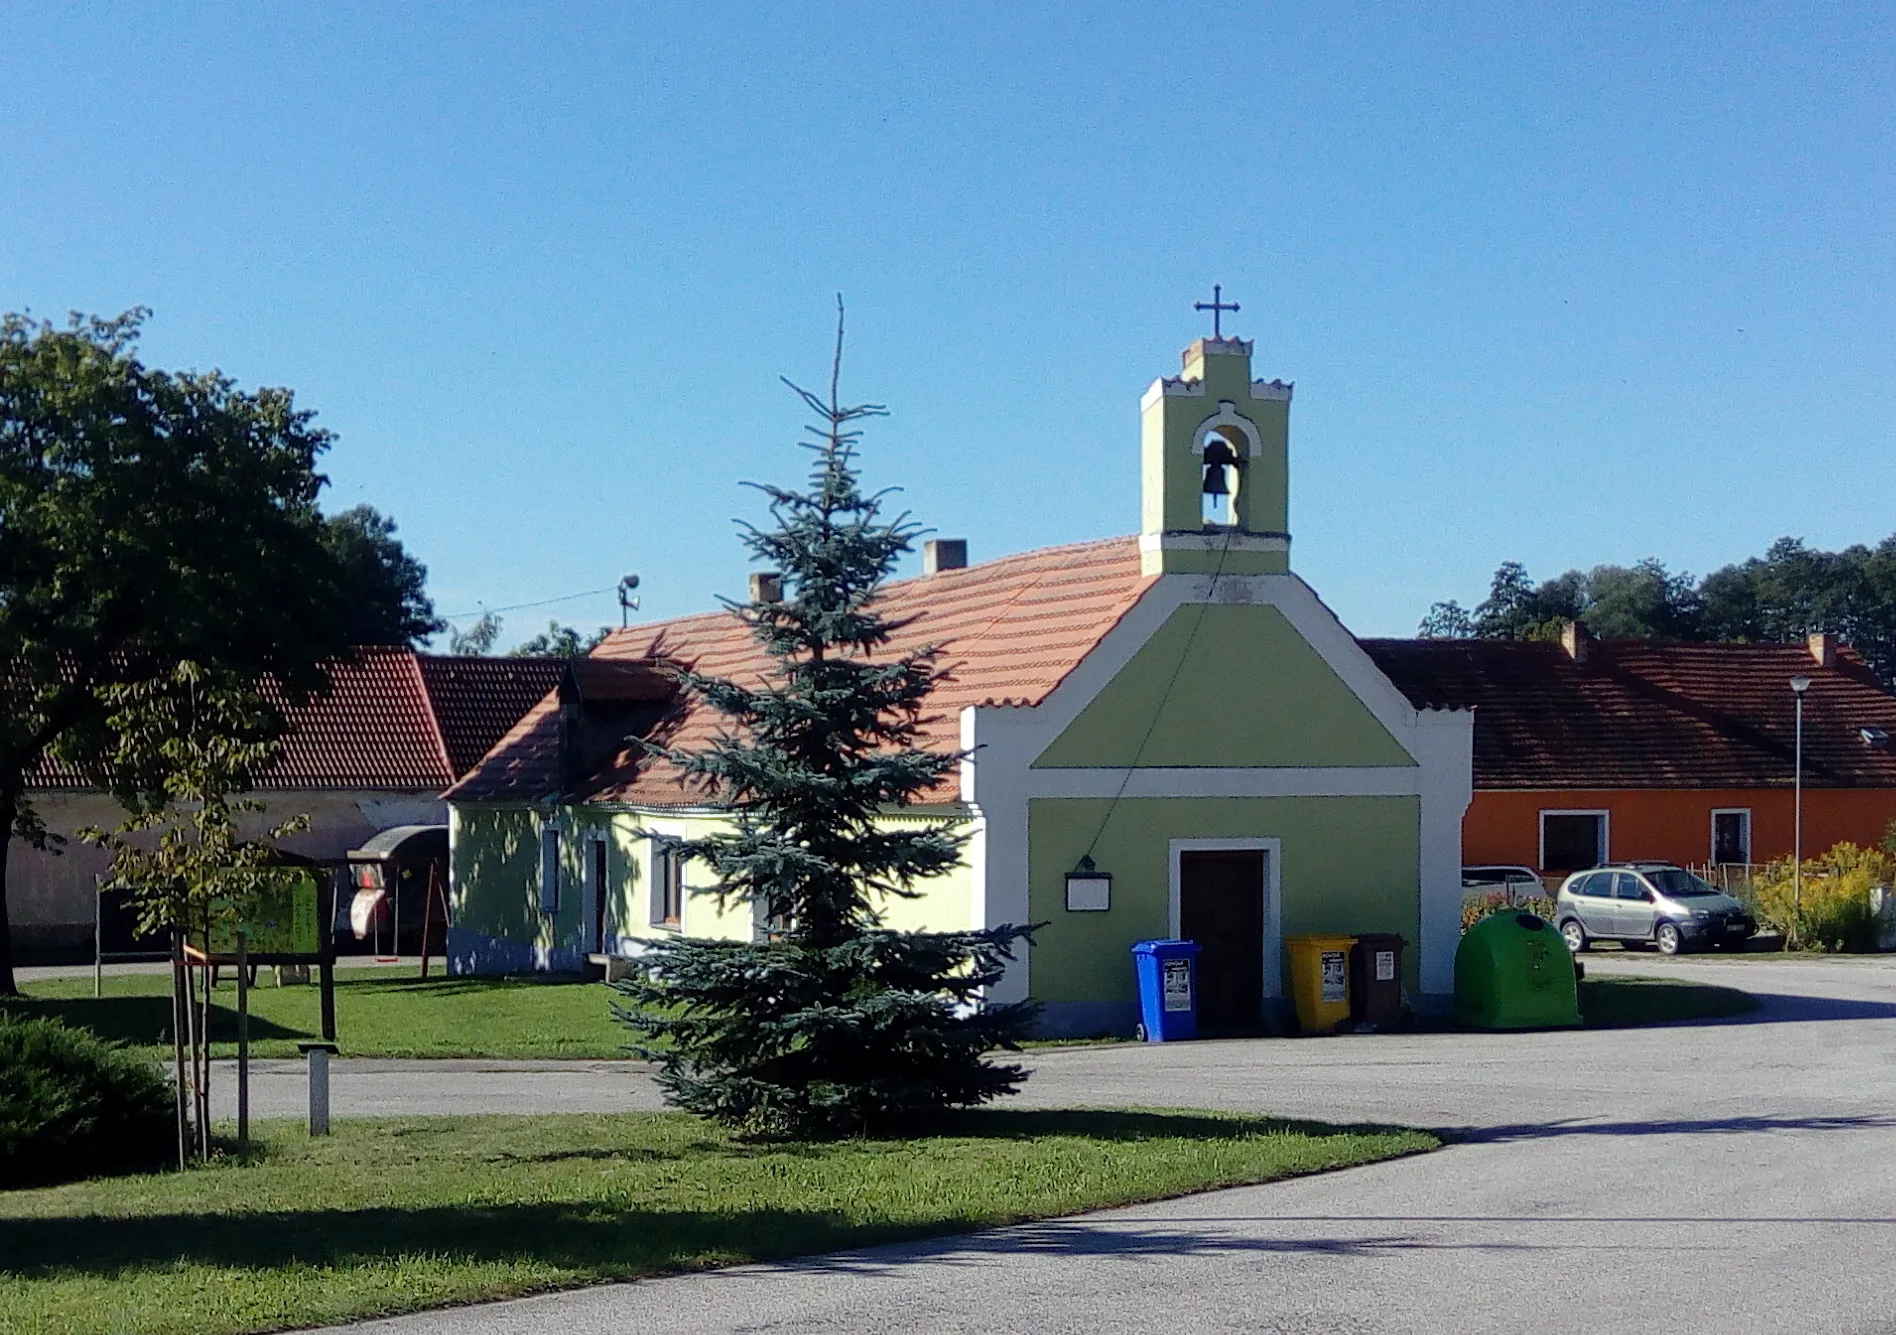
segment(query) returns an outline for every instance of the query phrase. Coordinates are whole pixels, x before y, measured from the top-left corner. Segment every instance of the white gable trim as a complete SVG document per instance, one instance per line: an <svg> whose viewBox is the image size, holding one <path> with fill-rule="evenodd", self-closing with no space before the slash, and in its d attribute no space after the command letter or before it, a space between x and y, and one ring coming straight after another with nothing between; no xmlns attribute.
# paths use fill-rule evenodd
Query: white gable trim
<svg viewBox="0 0 1896 1335"><path fill-rule="evenodd" d="M974 754L962 766L962 798L977 812L978 835L972 848L976 923L984 926L1030 921L1028 803L1035 797L1116 796L1132 797L1417 795L1421 803L1421 885L1419 957L1422 993L1439 997L1452 992L1454 950L1459 937L1461 821L1471 796L1473 714L1466 711L1417 711L1326 606L1297 575L1170 575L1161 576L1038 707L976 706L961 711L961 746ZM1323 769L1290 767L1180 769L1072 768L1034 770L1034 762L1101 692L1179 608L1194 603L1274 606L1397 741L1413 762L1409 765ZM1023 1000L1029 995L1031 948L992 990L996 1001Z"/></svg>
<svg viewBox="0 0 1896 1335"><path fill-rule="evenodd" d="M1182 877L1181 854L1187 852L1260 852L1264 854L1264 929L1262 942L1264 965L1263 999L1267 1002L1282 997L1281 838L1182 838L1169 841L1168 860L1168 933L1174 940L1182 936Z"/></svg>

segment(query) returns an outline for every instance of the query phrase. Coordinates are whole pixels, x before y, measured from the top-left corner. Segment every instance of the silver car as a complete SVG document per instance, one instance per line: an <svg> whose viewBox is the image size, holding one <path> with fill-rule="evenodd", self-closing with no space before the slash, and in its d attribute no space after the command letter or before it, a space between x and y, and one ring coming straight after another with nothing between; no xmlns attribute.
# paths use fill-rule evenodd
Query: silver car
<svg viewBox="0 0 1896 1335"><path fill-rule="evenodd" d="M1662 954L1673 955L1692 948L1740 946L1757 931L1757 923L1737 900L1674 864L1659 862L1633 862L1608 865L1570 875L1557 891L1555 922L1570 949L1577 954L1596 940L1654 944Z"/></svg>

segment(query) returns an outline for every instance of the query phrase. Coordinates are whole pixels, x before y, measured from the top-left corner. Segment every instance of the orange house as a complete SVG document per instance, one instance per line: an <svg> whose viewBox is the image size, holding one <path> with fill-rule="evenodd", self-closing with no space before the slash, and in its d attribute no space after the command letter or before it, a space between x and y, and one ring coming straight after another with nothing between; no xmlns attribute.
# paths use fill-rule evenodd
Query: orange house
<svg viewBox="0 0 1896 1335"><path fill-rule="evenodd" d="M1813 635L1805 645L1695 644L1592 640L1581 626L1570 626L1561 642L1366 640L1363 647L1416 706L1474 709L1473 799L1463 819L1463 863L1521 864L1553 876L1609 860L1662 859L1688 866L1767 862L1793 852L1798 700L1792 680L1808 681L1803 698L1803 850L1807 857L1840 841L1876 845L1896 820L1896 700L1856 655L1827 635Z"/></svg>

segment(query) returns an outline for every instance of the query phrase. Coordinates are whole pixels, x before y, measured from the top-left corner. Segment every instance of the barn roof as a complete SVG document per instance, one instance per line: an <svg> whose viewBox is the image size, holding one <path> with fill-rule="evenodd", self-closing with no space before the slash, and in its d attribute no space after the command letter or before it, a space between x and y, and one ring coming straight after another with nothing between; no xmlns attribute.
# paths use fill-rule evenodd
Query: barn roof
<svg viewBox="0 0 1896 1335"><path fill-rule="evenodd" d="M330 665L331 690L300 704L287 702L267 686L289 723L280 758L255 783L259 790L311 790L332 789L436 793L442 790L485 755L520 717L557 684L566 667L563 660L429 656L398 645L358 647L352 661ZM35 790L80 790L88 786L75 770L48 758L30 778Z"/></svg>
<svg viewBox="0 0 1896 1335"><path fill-rule="evenodd" d="M1582 660L1554 642L1369 639L1361 644L1415 706L1474 709L1474 784L1477 789L1726 788L1787 787L1793 784L1795 711L1789 678L1806 675L1812 682L1805 700L1804 783L1821 787L1896 787L1896 701L1852 650L1839 649L1831 666L1820 666L1804 644L1677 644L1635 640L1589 641ZM1890 740L1874 746L1863 737L1863 729L1878 729Z"/></svg>

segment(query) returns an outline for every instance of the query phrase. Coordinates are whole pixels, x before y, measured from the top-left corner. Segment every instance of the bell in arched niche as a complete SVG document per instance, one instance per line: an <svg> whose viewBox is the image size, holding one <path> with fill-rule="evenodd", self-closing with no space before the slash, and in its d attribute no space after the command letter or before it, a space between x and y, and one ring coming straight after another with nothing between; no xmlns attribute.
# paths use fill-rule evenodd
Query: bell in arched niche
<svg viewBox="0 0 1896 1335"><path fill-rule="evenodd" d="M1203 454L1204 470L1202 489L1202 517L1208 523L1230 525L1237 523L1236 494L1240 476L1241 459L1236 450L1222 435L1213 434L1207 438Z"/></svg>

